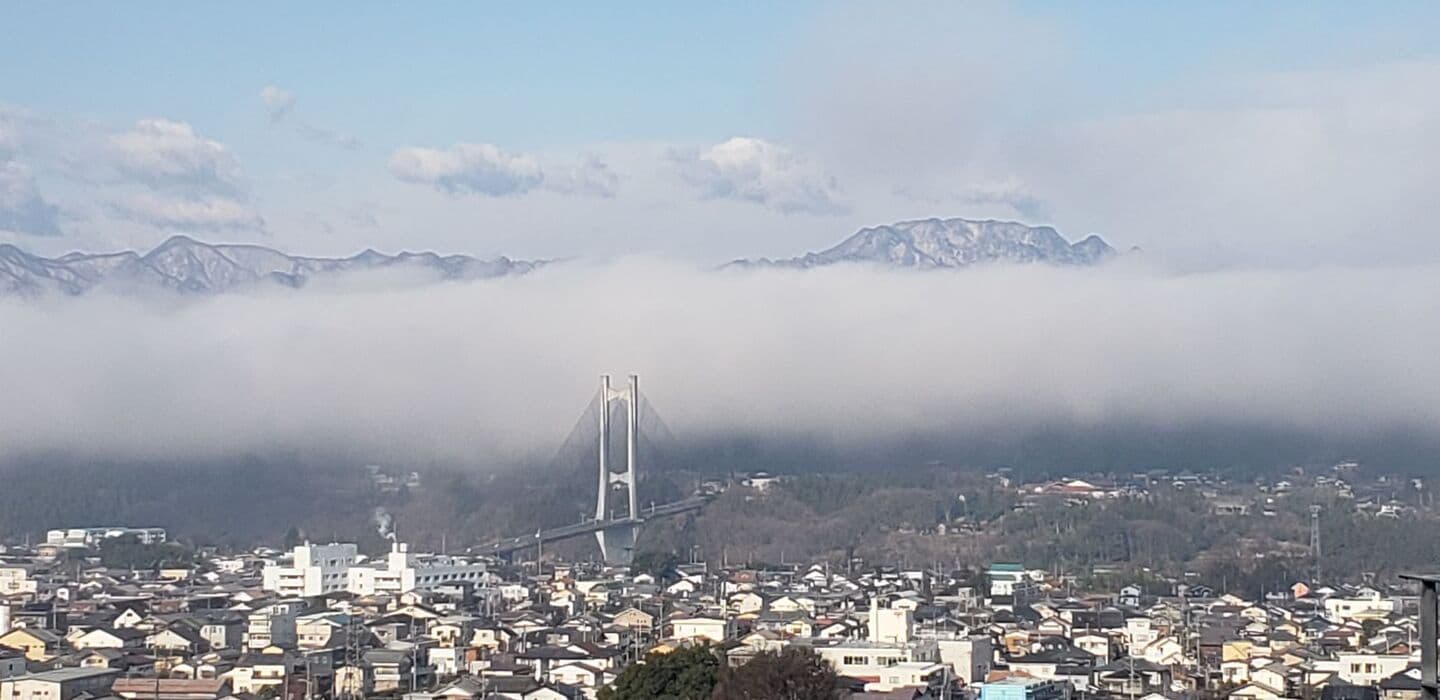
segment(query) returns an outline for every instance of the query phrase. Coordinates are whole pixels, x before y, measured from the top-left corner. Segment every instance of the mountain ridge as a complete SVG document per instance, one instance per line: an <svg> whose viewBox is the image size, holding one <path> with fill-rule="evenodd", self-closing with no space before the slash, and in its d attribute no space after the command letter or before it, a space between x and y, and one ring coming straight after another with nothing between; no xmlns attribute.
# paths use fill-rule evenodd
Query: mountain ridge
<svg viewBox="0 0 1440 700"><path fill-rule="evenodd" d="M218 293L266 284L299 287L316 278L365 270L394 269L433 273L442 279L481 279L526 273L544 265L546 261L514 260L503 256L486 260L470 256L404 251L390 256L371 249L343 258L296 256L256 244L210 244L177 234L144 254L131 250L103 253L72 252L53 258L30 254L11 244L0 244L0 295L39 296L52 293L80 295L102 286L124 290L163 288L182 293Z"/></svg>
<svg viewBox="0 0 1440 700"><path fill-rule="evenodd" d="M864 228L830 248L785 259L743 258L725 264L726 268L783 268L806 269L844 263L867 263L910 268L960 268L993 263L1075 265L1085 266L1101 264L1119 253L1097 235L1092 234L1073 244L1049 226L1030 226L1019 222L990 219L976 220L954 217L917 219Z"/></svg>
<svg viewBox="0 0 1440 700"><path fill-rule="evenodd" d="M386 254L369 248L345 258L298 256L253 243L213 244L176 234L145 253L130 250L102 253L73 252L51 258L30 254L11 244L0 244L0 296L80 295L100 287L125 291L161 289L184 294L220 293L268 284L297 288L317 278L352 272L387 269L417 271L444 280L471 280L525 274L554 261L545 260L483 259L461 254L442 255L429 251ZM1120 254L1093 233L1073 244L1049 226L1032 226L1012 221L954 218L917 219L863 228L828 249L784 259L738 259L721 268L775 268L808 269L844 263L877 264L896 268L953 269L992 264L1041 264L1094 267Z"/></svg>

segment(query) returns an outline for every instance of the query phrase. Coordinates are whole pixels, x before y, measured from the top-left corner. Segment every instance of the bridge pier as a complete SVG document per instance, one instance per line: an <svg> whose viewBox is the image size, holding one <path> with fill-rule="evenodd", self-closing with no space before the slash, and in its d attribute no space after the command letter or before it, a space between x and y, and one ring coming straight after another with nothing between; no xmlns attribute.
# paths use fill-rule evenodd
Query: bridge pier
<svg viewBox="0 0 1440 700"><path fill-rule="evenodd" d="M603 559L606 563L627 566L632 562L636 541L638 536L639 526L634 524L628 524L601 530L596 532Z"/></svg>

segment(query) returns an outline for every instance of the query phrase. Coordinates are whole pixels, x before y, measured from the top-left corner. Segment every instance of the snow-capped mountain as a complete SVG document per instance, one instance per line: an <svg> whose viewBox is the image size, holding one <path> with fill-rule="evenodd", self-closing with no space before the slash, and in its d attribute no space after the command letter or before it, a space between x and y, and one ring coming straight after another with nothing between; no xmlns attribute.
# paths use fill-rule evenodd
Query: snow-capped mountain
<svg viewBox="0 0 1440 700"><path fill-rule="evenodd" d="M102 254L71 253L57 258L45 258L27 253L12 245L0 245L0 295L38 296L55 293L78 295L100 286L125 291L164 289L187 293L212 293L268 283L297 287L318 276L364 270L411 270L445 279L481 279L529 272L544 263L512 260L504 257L486 260L463 255L441 256L431 252L388 255L369 250L348 258L324 258L293 256L265 247L252 245L212 245L177 235L145 254L130 251Z"/></svg>
<svg viewBox="0 0 1440 700"><path fill-rule="evenodd" d="M1032 227L1021 223L989 220L945 219L930 218L862 229L832 248L790 259L743 259L732 262L726 267L773 267L808 268L843 263L868 263L911 268L956 268L989 263L1044 263L1062 265L1095 265L1115 255L1116 251L1095 234L1072 244L1050 226Z"/></svg>

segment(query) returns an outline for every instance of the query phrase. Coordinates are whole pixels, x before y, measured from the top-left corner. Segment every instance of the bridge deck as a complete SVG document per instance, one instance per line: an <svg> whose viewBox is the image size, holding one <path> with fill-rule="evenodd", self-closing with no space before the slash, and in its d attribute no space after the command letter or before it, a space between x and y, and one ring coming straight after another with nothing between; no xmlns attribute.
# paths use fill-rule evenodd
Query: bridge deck
<svg viewBox="0 0 1440 700"><path fill-rule="evenodd" d="M503 556L546 543L573 538L616 527L638 525L654 518L661 518L701 509L710 499L703 497L695 497L679 501L645 508L635 517L607 519L591 519L581 522L541 531L534 534L511 538L470 549L472 553L484 555Z"/></svg>

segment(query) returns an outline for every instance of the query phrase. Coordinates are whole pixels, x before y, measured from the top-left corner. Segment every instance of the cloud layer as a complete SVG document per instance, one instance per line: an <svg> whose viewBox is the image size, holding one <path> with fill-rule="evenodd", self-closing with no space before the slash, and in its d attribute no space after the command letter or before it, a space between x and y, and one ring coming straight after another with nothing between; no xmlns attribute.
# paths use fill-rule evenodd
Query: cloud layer
<svg viewBox="0 0 1440 700"><path fill-rule="evenodd" d="M544 178L539 162L531 155L504 151L489 143L461 143L447 149L413 147L397 150L389 159L389 169L394 176L404 182L431 185L450 194L464 194L468 193L496 196L519 195L540 186Z"/></svg>
<svg viewBox="0 0 1440 700"><path fill-rule="evenodd" d="M1154 431L1207 425L1357 439L1397 431L1432 436L1440 431L1440 353L1440 270L1428 268L1175 275L1123 265L1096 270L997 267L956 274L898 274L859 268L719 274L649 259L599 266L559 265L525 277L471 283L412 286L360 279L345 287L206 299L174 307L103 296L38 304L0 300L0 327L27 342L0 345L0 454L59 449L117 455L213 455L296 446L332 447L418 461L437 459L469 464L555 445L583 410L600 372L640 372L647 392L677 435L692 437L726 433L803 435L856 448L901 436L1068 430L1105 432L1132 442L1150 440Z"/></svg>
<svg viewBox="0 0 1440 700"><path fill-rule="evenodd" d="M58 207L44 199L40 194L30 170L21 163L3 158L3 144L0 144L0 231L12 231L20 234L38 236L57 236L61 234Z"/></svg>
<svg viewBox="0 0 1440 700"><path fill-rule="evenodd" d="M698 151L677 153L675 157L683 177L701 190L705 198L732 199L760 204L783 213L838 214L848 211L835 180L811 161L788 148L762 139L750 137L736 137Z"/></svg>

